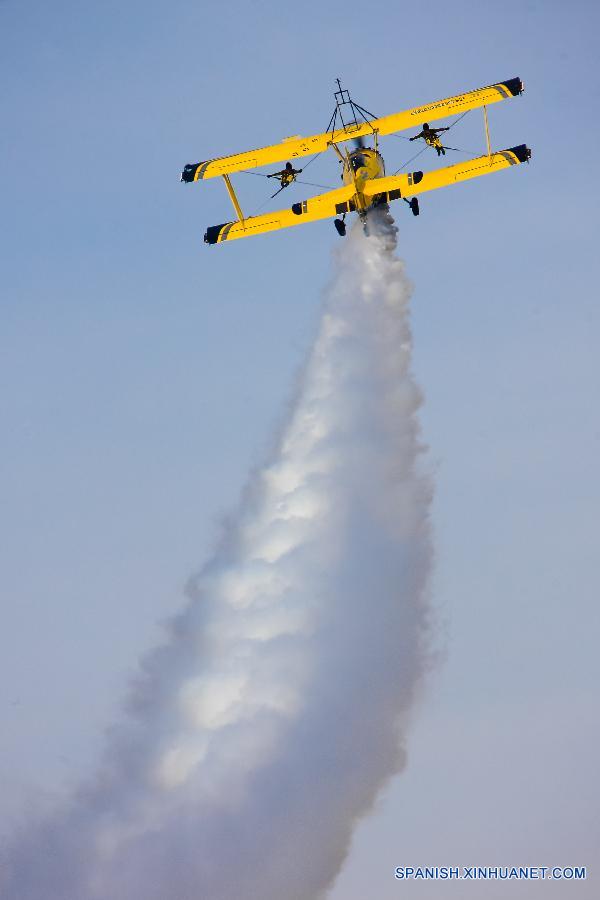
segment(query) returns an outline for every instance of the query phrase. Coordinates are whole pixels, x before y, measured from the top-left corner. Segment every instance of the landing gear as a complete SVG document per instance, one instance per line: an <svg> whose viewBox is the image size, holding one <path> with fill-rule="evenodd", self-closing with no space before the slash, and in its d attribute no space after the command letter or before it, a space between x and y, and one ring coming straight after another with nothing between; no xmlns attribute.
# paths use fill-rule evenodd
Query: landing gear
<svg viewBox="0 0 600 900"><path fill-rule="evenodd" d="M340 219L334 219L334 225L338 234L341 236L346 236L346 225L344 221Z"/></svg>
<svg viewBox="0 0 600 900"><path fill-rule="evenodd" d="M418 216L420 211L419 206L418 198L414 197L409 200L405 198L403 198L408 205L409 205L414 216Z"/></svg>

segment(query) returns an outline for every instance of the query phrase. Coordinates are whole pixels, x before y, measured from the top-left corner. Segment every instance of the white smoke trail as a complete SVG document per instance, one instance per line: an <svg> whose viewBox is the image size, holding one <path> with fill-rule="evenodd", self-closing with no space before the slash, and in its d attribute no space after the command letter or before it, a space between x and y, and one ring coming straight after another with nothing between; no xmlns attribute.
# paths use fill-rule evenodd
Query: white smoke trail
<svg viewBox="0 0 600 900"><path fill-rule="evenodd" d="M101 775L77 795L68 811L34 828L12 847L1 896L7 900L167 900L314 900L323 896L342 864L356 820L369 809L382 785L403 766L403 740L407 717L427 661L427 583L431 554L428 512L431 485L419 470L418 390L410 375L409 289L401 262L394 256L395 230L380 212L370 223L377 233L366 240L358 226L339 250L320 330L299 387L297 399L271 462L254 476L219 550L191 587L189 607L172 625L169 641L146 659L126 723L113 734Z"/></svg>

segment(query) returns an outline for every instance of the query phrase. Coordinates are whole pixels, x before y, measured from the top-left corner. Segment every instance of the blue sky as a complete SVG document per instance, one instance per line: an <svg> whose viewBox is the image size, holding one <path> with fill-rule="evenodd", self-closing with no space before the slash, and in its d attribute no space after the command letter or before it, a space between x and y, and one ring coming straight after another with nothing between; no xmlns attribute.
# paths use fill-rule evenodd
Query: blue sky
<svg viewBox="0 0 600 900"><path fill-rule="evenodd" d="M3 87L0 181L3 229L0 250L0 546L3 626L0 632L1 823L65 790L93 766L140 654L160 637L160 621L179 608L186 580L205 560L252 467L260 463L291 397L294 377L314 334L336 234L329 222L211 249L201 243L205 227L231 217L222 184L181 185L182 164L321 130L330 118L334 77L339 76L362 105L380 115L518 75L526 82L523 97L490 108L492 142L498 149L527 141L534 151L532 165L423 197L419 220L397 208L400 250L413 283L414 374L424 390L423 431L436 481L434 510L437 562L433 589L443 658L415 722L408 767L357 834L355 847L332 898L399 895L389 872L405 862L483 864L496 852L520 864L592 864L595 763L598 729L591 712L597 687L597 515L599 494L597 172L598 124L597 5L530 2L508 8L486 3L331 5L232 4L223 9L172 2L5 2L0 3L0 71ZM482 117L472 112L452 133L452 146L483 152ZM261 178L236 178L243 209L254 210L266 199ZM382 150L392 172L411 155L402 139L389 138ZM306 179L335 185L337 165L320 158ZM413 896L436 897L443 889L427 886ZM577 895L592 897L591 881Z"/></svg>

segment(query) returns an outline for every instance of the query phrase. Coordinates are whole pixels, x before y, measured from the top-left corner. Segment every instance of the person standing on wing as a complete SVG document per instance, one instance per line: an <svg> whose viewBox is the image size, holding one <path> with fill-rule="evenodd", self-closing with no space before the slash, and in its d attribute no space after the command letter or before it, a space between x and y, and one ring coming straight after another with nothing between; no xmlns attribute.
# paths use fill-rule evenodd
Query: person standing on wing
<svg viewBox="0 0 600 900"><path fill-rule="evenodd" d="M302 172L302 169L296 170L289 161L287 162L285 168L278 172L270 174L266 177L271 178L276 178L280 180L282 188L289 186L292 182L296 180L296 176Z"/></svg>
<svg viewBox="0 0 600 900"><path fill-rule="evenodd" d="M438 156L445 155L445 149L440 140L438 135L443 132L449 130L449 127L444 127L435 129L430 127L428 123L424 123L421 132L408 140L413 141L420 138L423 138L429 146L435 148Z"/></svg>

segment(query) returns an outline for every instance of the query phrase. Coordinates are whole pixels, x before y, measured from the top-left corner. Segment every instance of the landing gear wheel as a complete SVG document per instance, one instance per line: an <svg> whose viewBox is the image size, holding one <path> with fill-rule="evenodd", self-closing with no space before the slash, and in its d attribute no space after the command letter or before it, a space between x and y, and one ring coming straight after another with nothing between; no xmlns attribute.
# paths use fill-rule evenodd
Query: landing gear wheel
<svg viewBox="0 0 600 900"><path fill-rule="evenodd" d="M410 199L409 204L412 212L414 216L418 216L420 212L419 207L419 202L417 197Z"/></svg>
<svg viewBox="0 0 600 900"><path fill-rule="evenodd" d="M338 234L341 236L346 236L346 227L345 222L340 219L334 219L334 225Z"/></svg>

